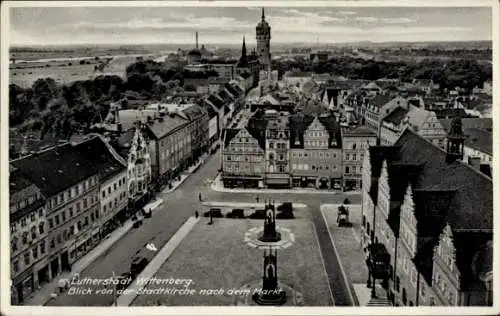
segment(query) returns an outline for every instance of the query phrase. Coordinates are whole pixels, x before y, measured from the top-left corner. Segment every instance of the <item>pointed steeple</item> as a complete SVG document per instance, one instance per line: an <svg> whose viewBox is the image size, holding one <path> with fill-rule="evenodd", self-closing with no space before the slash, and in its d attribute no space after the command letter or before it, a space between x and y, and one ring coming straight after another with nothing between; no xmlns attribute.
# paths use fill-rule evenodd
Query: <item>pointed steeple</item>
<svg viewBox="0 0 500 316"><path fill-rule="evenodd" d="M265 15L264 8L262 8L262 21L265 21Z"/></svg>
<svg viewBox="0 0 500 316"><path fill-rule="evenodd" d="M242 53L241 57L246 59L246 49L245 36L243 36L242 52Z"/></svg>

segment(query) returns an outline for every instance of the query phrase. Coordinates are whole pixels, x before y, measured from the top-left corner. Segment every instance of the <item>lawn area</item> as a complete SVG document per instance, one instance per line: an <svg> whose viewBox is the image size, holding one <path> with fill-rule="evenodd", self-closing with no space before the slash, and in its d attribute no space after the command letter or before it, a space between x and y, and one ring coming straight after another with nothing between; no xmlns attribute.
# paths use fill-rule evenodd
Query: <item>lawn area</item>
<svg viewBox="0 0 500 316"><path fill-rule="evenodd" d="M339 227L336 222L337 218L337 207L340 205L330 204L326 204L321 207L321 209L327 224L330 233L335 244L336 249L342 265L347 276L350 282L355 283L366 283L368 272L365 262L365 258L361 246L361 228L362 222L361 205L349 205L349 221L354 225L351 227Z"/></svg>
<svg viewBox="0 0 500 316"><path fill-rule="evenodd" d="M156 273L155 278L165 279L170 278L191 279L193 283L189 288L196 290L197 294L193 295L140 295L133 301L132 306L148 306L158 304L172 306L227 306L235 304L235 297L225 293L221 295L200 295L198 291L204 289L221 289L225 291L236 288L240 288L248 284L261 284L263 269L263 251L249 247L244 242L244 235L250 228L262 226L262 220L238 219L214 219L214 225L207 225L208 220L202 218L171 256ZM289 229L295 234L295 243L289 248L278 251L278 279L303 295L303 305L308 306L329 306L334 305L330 297L330 293L316 235L313 224L309 219L296 219L294 220L278 220L277 225ZM148 285L147 290L163 287L176 287L171 285Z"/></svg>

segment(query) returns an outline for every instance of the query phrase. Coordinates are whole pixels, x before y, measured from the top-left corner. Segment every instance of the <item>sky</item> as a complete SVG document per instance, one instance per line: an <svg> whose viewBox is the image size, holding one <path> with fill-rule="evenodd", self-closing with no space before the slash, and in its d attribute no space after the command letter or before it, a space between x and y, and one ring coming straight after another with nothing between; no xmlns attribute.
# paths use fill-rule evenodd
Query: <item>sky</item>
<svg viewBox="0 0 500 316"><path fill-rule="evenodd" d="M241 43L242 37L246 37L248 46L255 45L255 27L261 18L261 8L257 7L87 7L27 8L10 8L10 42L14 45L123 44L150 44L154 43L175 44L190 44L195 42L195 32L199 31L199 43L208 45ZM265 7L266 19L271 27L271 43L338 43L367 41L378 42L401 41L411 42L430 41L454 41L491 40L491 9L487 7L464 8L452 7L442 8L402 7Z"/></svg>

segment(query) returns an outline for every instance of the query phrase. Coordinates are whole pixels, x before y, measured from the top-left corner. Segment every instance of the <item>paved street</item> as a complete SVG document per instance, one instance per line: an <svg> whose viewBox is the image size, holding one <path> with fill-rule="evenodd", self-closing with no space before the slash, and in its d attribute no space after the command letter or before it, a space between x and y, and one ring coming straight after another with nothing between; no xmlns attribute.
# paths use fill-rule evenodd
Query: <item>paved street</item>
<svg viewBox="0 0 500 316"><path fill-rule="evenodd" d="M195 210L204 211L198 199L198 193L202 193L203 200L212 201L255 202L256 194L242 193L224 193L211 191L209 181L214 179L220 166L219 152L208 158L206 162L193 174L174 192L165 194L160 193L157 195L165 200L164 204L153 212L152 218L146 219L141 227L137 229L133 229L117 242L105 253L80 274L80 278L109 278L113 273L120 274L129 270L131 260L140 250L144 251L145 245L152 242L159 250L188 218L193 215ZM319 207L321 203L341 203L346 196L339 194L328 193L322 194L283 194L263 193L258 195L261 202L265 200L290 201L306 204L313 210L315 217L320 216ZM113 301L112 295L99 295L94 294L88 295L70 295L66 293L47 304L54 306L110 306ZM320 241L323 255L333 251L330 241L324 241L320 234ZM360 203L359 196L348 195L352 203ZM84 285L79 288L98 288ZM328 268L329 262L326 269L331 271L332 267Z"/></svg>

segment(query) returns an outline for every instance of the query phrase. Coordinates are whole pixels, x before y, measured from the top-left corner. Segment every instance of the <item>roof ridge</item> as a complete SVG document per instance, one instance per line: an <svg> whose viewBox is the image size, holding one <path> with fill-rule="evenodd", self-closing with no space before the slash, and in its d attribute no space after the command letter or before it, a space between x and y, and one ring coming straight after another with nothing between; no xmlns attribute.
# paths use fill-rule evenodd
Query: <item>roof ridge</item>
<svg viewBox="0 0 500 316"><path fill-rule="evenodd" d="M433 148L441 153L444 153L446 156L446 151L435 144L417 134L407 127L404 132L401 135L396 142L397 143L406 133L410 133L412 134L421 141L429 144L432 145L432 149ZM465 166L472 170L486 179L492 181L492 178L489 177L483 173L481 171L466 163L461 160L457 160L451 163L457 163L460 165Z"/></svg>

